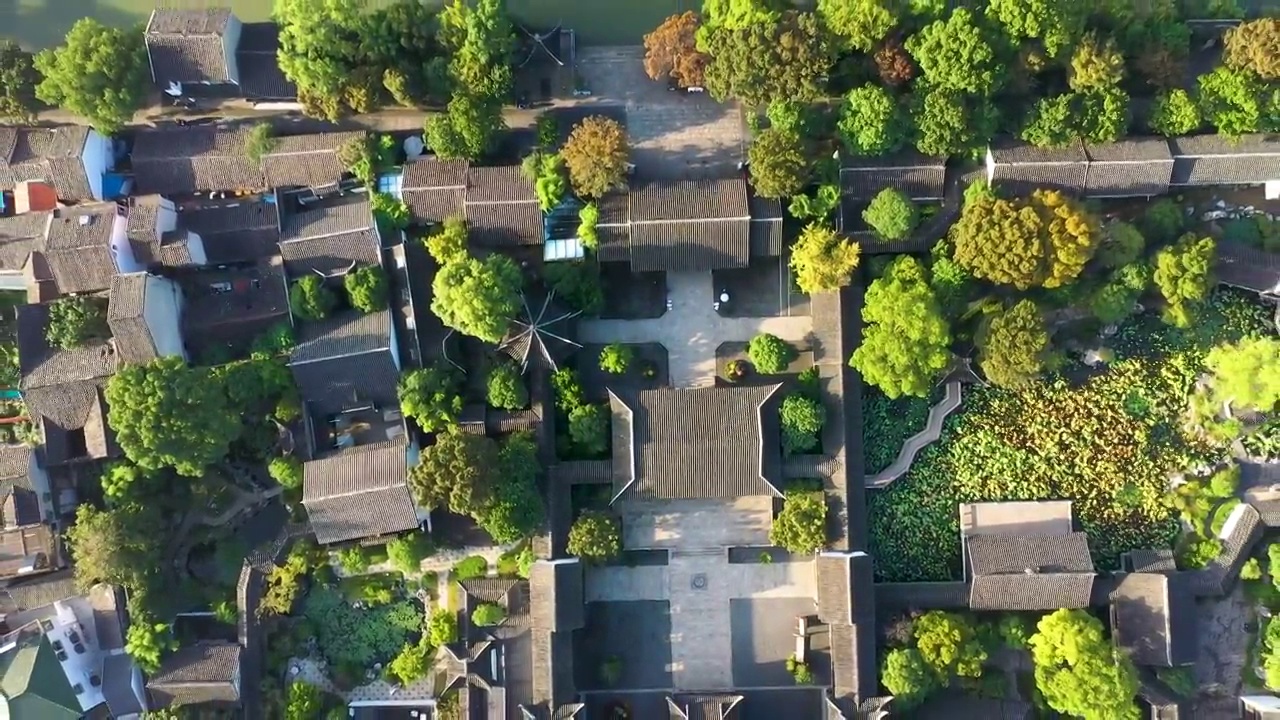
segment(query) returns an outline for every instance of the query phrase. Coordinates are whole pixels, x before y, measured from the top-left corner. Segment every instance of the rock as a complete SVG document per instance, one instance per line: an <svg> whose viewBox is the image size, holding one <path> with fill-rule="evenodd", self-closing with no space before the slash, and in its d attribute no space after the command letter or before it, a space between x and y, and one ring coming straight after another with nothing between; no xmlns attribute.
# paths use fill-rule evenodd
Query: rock
<svg viewBox="0 0 1280 720"><path fill-rule="evenodd" d="M1208 221L1231 217L1229 212L1222 210L1212 210L1214 211L1209 211L1203 214L1200 219L1203 221Z"/></svg>

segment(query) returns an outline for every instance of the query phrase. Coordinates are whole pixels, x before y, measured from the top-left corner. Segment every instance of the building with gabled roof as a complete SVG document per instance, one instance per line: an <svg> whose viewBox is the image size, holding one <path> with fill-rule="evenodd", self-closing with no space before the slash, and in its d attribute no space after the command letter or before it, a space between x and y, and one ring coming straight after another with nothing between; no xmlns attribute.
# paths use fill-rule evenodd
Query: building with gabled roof
<svg viewBox="0 0 1280 720"><path fill-rule="evenodd" d="M1170 138L1169 144L1174 163L1170 183L1172 187L1224 186L1235 185L1265 185L1267 198L1280 197L1280 140L1273 135L1253 134L1232 138L1217 134L1209 134Z"/></svg>
<svg viewBox="0 0 1280 720"><path fill-rule="evenodd" d="M994 187L1006 188L1016 195L1026 195L1037 189L1053 189L1079 195L1086 189L1089 158L1083 142L1077 139L1064 148L1042 148L1004 138L989 145L986 156L987 182Z"/></svg>
<svg viewBox="0 0 1280 720"><path fill-rule="evenodd" d="M1280 296L1280 253L1269 252L1239 243L1219 240L1216 245L1215 262L1213 277L1217 282L1238 288L1252 291L1265 296Z"/></svg>
<svg viewBox="0 0 1280 720"><path fill-rule="evenodd" d="M724 498L760 495L780 497L780 457L776 405L780 385L760 387L718 387L646 390L633 394L609 391L609 401L612 415L613 501L626 500ZM703 462L707 456L719 458L717 463Z"/></svg>
<svg viewBox="0 0 1280 720"><path fill-rule="evenodd" d="M869 157L840 153L840 187L842 197L858 202L868 202L885 189L894 189L904 193L914 201L935 201L944 198L946 183L946 158L932 157L913 152L903 152L887 156Z"/></svg>
<svg viewBox="0 0 1280 720"><path fill-rule="evenodd" d="M240 684L243 649L238 643L206 640L182 647L164 658L158 671L149 677L146 687L151 709L182 708L218 710L235 710L241 707L241 689Z"/></svg>
<svg viewBox="0 0 1280 720"><path fill-rule="evenodd" d="M240 75L237 62L236 50L239 42L241 27L239 19L227 8L214 8L195 10L159 8L153 10L144 31L144 39L154 82L163 89L173 85L194 84L203 85L238 84Z"/></svg>
<svg viewBox="0 0 1280 720"><path fill-rule="evenodd" d="M401 197L408 207L416 223L427 225L438 224L451 217L466 218L467 177L469 165L466 160L444 160L429 156L413 160L404 164L401 180Z"/></svg>
<svg viewBox="0 0 1280 720"><path fill-rule="evenodd" d="M632 188L629 194L630 262L634 271L700 271L748 266L750 256L751 215L745 179L733 178L646 182Z"/></svg>
<svg viewBox="0 0 1280 720"><path fill-rule="evenodd" d="M295 101L297 97L297 88L280 69L277 57L279 48L279 26L274 22L242 23L239 43L236 50L236 62L239 73L239 89L247 99L261 101Z"/></svg>
<svg viewBox="0 0 1280 720"><path fill-rule="evenodd" d="M403 438L357 446L332 452L303 464L303 504L318 542L326 544L387 535L416 528L420 523L419 515L407 484L407 470L414 448Z"/></svg>
<svg viewBox="0 0 1280 720"><path fill-rule="evenodd" d="M1175 571L1169 572L1138 572L1122 575L1110 598L1110 618L1113 641L1128 654L1136 665L1159 667L1173 667L1195 663L1198 647L1196 607L1191 575Z"/></svg>
<svg viewBox="0 0 1280 720"><path fill-rule="evenodd" d="M668 697L669 720L736 720L741 716L736 710L744 697L736 694L679 693Z"/></svg>
<svg viewBox="0 0 1280 720"><path fill-rule="evenodd" d="M49 300L69 294L94 293L108 290L115 273L140 271L127 238L127 222L114 203L95 203L59 209L52 212L43 236L38 241L29 262L27 273L29 300L33 302Z"/></svg>
<svg viewBox="0 0 1280 720"><path fill-rule="evenodd" d="M1174 163L1167 139L1162 137L1135 137L1102 144L1086 143L1085 149L1089 159L1084 193L1087 197L1108 198L1133 197L1152 197L1168 194Z"/></svg>
<svg viewBox="0 0 1280 720"><path fill-rule="evenodd" d="M827 624L832 684L829 700L833 707L847 713L853 713L861 699L872 696L878 686L876 652L875 598L872 559L864 551L834 552L820 552L815 560L818 619Z"/></svg>
<svg viewBox="0 0 1280 720"><path fill-rule="evenodd" d="M161 268L175 269L257 261L279 255L280 220L276 202L261 196L237 199L231 202L201 205L180 210L172 200L159 195L132 196L126 209L129 241L138 264L150 270Z"/></svg>
<svg viewBox="0 0 1280 720"><path fill-rule="evenodd" d="M1046 610L1089 607L1095 573L1085 533L1072 531L1071 501L962 503L959 510L966 578L970 584L970 607L975 610Z"/></svg>
<svg viewBox="0 0 1280 720"><path fill-rule="evenodd" d="M111 283L107 317L116 351L121 362L143 364L160 357L177 355L186 358L181 325L184 303L182 292L173 280L142 272L115 275Z"/></svg>
<svg viewBox="0 0 1280 720"><path fill-rule="evenodd" d="M542 244L544 240L543 215L532 182L524 175L520 166L477 167L472 165L466 172L466 200L465 209L469 232L469 241L483 247L506 248Z"/></svg>
<svg viewBox="0 0 1280 720"><path fill-rule="evenodd" d="M114 168L115 160L111 139L86 126L69 125L51 128L11 127L0 128L0 190L13 190L23 183L39 180L52 185L59 200L71 203L104 199L104 175Z"/></svg>

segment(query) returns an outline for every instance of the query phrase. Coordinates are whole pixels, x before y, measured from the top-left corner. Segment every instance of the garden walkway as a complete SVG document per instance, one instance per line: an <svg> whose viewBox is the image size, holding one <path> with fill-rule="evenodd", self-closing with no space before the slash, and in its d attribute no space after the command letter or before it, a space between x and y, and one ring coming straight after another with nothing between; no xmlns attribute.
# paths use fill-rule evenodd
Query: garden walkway
<svg viewBox="0 0 1280 720"><path fill-rule="evenodd" d="M721 316L714 308L715 296L712 274L708 272L667 273L668 309L660 318L637 320L593 320L582 322L579 332L579 342L601 344L658 342L667 349L670 382L673 387L712 387L717 372L716 349L727 342L746 342L759 333L770 333L794 344L805 345L813 328L812 318L808 316L735 318Z"/></svg>
<svg viewBox="0 0 1280 720"><path fill-rule="evenodd" d="M881 472L866 478L866 487L884 488L908 471L916 455L925 447L939 438L944 423L947 417L960 406L962 399L961 383L956 379L947 382L943 399L931 408L925 428L905 441L899 454L892 464Z"/></svg>

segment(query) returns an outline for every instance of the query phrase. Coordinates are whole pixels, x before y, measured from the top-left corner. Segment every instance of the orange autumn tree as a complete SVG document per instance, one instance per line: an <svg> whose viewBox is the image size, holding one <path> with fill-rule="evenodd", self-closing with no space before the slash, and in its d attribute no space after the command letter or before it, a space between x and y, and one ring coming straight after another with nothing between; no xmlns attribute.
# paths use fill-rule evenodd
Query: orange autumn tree
<svg viewBox="0 0 1280 720"><path fill-rule="evenodd" d="M682 88L699 87L703 84L704 72L710 58L696 48L695 36L700 24L697 14L691 11L669 17L653 31L644 36L645 57L644 66L649 77L655 80L669 78Z"/></svg>

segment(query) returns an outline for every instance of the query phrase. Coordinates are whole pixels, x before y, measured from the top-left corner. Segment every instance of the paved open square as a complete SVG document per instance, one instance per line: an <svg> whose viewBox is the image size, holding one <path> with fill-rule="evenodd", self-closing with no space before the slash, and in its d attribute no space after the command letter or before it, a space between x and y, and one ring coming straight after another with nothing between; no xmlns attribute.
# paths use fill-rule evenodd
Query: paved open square
<svg viewBox="0 0 1280 720"><path fill-rule="evenodd" d="M684 550L703 549L719 549L732 546L770 546L768 536L772 521L772 499L766 496L749 496L725 500L663 500L619 503L624 533L623 544L629 549L676 548Z"/></svg>

